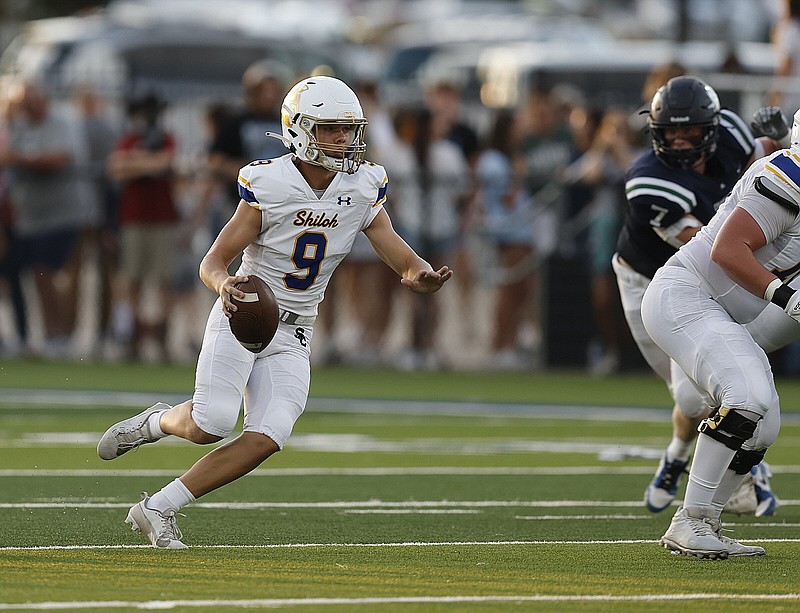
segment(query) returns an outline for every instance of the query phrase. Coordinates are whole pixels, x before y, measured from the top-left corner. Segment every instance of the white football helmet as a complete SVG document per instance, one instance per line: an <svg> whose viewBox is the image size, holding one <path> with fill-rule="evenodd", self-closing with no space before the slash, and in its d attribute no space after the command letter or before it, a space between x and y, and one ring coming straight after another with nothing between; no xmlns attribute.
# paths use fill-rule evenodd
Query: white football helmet
<svg viewBox="0 0 800 613"><path fill-rule="evenodd" d="M800 109L794 115L790 138L791 146L796 146L800 145Z"/></svg>
<svg viewBox="0 0 800 613"><path fill-rule="evenodd" d="M282 137L271 133L266 135L280 138L286 146L302 160L331 170L351 174L357 171L363 160L366 149L364 134L367 122L356 94L341 80L326 76L317 76L304 79L295 85L286 95L281 109ZM352 140L346 145L320 144L317 139L317 127L322 124L352 125Z"/></svg>

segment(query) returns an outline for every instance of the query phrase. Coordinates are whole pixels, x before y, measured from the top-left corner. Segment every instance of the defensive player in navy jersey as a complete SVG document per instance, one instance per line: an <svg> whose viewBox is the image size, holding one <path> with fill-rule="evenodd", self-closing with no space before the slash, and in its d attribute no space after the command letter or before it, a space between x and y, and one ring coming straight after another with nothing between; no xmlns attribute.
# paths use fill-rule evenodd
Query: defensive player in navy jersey
<svg viewBox="0 0 800 613"><path fill-rule="evenodd" d="M679 479L686 470L700 421L708 411L707 404L686 376L650 338L643 326L641 315L642 296L656 270L713 217L719 204L753 161L780 148L779 139L787 137L788 129L784 115L775 107L764 107L755 113L753 127L766 136L756 139L740 116L728 109L721 109L716 91L694 76L680 76L671 79L655 93L646 119L653 148L636 160L628 171L625 185L628 206L613 262L625 315L633 337L649 365L667 384L675 404L672 415L673 437L645 494L644 504L652 512L662 511L672 503L677 492ZM767 466L761 465L754 470L749 496L753 501L751 512L761 515L771 514L779 503L769 487Z"/></svg>

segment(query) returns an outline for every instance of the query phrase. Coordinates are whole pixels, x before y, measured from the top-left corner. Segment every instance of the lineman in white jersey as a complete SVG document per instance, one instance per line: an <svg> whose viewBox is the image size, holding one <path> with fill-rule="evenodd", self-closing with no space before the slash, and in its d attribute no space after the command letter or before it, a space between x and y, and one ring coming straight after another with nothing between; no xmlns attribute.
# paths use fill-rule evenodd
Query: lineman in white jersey
<svg viewBox="0 0 800 613"><path fill-rule="evenodd" d="M682 245L690 240L714 215L718 207L752 161L788 145L789 129L780 108L764 107L754 113L752 126L765 137L754 139L742 118L730 110L721 109L716 91L693 75L672 78L654 94L647 117L652 148L637 159L626 172L627 209L613 261L623 307L632 335L646 361L666 383L675 402L672 414L673 435L645 492L644 503L649 512L660 512L669 507L677 495L680 480L686 471L697 434L697 427L708 412L708 407L678 366L673 369L670 359L649 337L641 320L641 304L644 291L655 273ZM756 466L729 503L727 510L738 512L755 512L756 516L773 514L779 502L770 487L766 462Z"/></svg>
<svg viewBox="0 0 800 613"><path fill-rule="evenodd" d="M796 338L800 316L800 292L787 284L800 273L800 110L794 116L790 147L755 162L738 182L714 219L660 268L645 293L642 308L643 321L651 338L686 372L714 409L702 423L684 500L660 542L671 551L703 558L724 558L731 554L725 537L719 537L720 512L744 474L761 461L768 447L776 440L780 426L779 401L767 355L744 326L777 305L783 312L773 319L776 332ZM745 550L738 555L764 555L763 548L740 545Z"/></svg>
<svg viewBox="0 0 800 613"><path fill-rule="evenodd" d="M315 316L333 270L349 252L358 233L363 231L379 256L400 276L400 282L415 293L435 293L453 274L446 265L435 271L395 232L383 205L386 198L387 178L383 167L363 161L365 149L364 130L367 123L355 93L341 81L328 76L303 79L286 94L282 109L282 135L268 134L281 140L292 152L277 159L253 162L241 169L238 182L241 200L234 215L221 232L199 266L201 279L220 296L209 317L198 363L193 398L173 407L160 403L109 428L98 443L98 455L108 460L171 434L199 444L217 443L232 434L244 399L244 425L242 435L207 454L178 479L131 507L126 520L134 530L142 532L156 548L186 549L174 518L177 511L197 498L250 472L284 445L306 404L310 379L310 349ZM230 330L231 296L245 297L234 285L253 273L269 283L279 303L281 320L274 340L256 356L240 345ZM235 275L229 276L226 266L243 251L242 265Z"/></svg>

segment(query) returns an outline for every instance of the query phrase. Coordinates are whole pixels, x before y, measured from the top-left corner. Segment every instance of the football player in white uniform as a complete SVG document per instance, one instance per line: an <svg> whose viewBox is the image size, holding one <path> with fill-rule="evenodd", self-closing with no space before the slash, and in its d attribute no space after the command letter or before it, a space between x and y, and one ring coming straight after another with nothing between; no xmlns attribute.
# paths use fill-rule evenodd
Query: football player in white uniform
<svg viewBox="0 0 800 613"><path fill-rule="evenodd" d="M764 107L755 113L753 125L764 137L754 139L744 120L731 110L721 108L716 92L702 80L692 76L679 76L671 79L654 94L646 117L652 148L637 159L626 172L627 210L612 262L626 319L634 339L647 363L666 382L675 404L672 415L673 436L644 495L645 507L652 512L660 512L669 507L677 494L680 479L686 471L697 434L697 426L707 414L709 408L679 368L673 368L670 359L648 336L641 319L642 296L654 273L714 215L719 205L754 159L774 152L788 144L788 126L779 108ZM779 501L769 487L767 464L759 464L748 478L728 510L766 515L773 514ZM780 346L762 345L768 352ZM786 137L785 145L777 142Z"/></svg>
<svg viewBox="0 0 800 613"><path fill-rule="evenodd" d="M776 329L793 327L794 337L800 316L800 292L787 284L800 273L800 110L795 114L789 147L756 161L737 183L713 220L660 268L645 292L642 307L643 322L650 337L688 374L714 410L702 423L685 496L661 542L663 546L678 553L704 558L725 558L731 555L764 555L762 547L745 546L719 534L721 510L743 476L762 460L768 447L776 440L780 426L779 400L767 355L744 326L776 305L785 312L775 319Z"/></svg>
<svg viewBox="0 0 800 613"><path fill-rule="evenodd" d="M250 472L284 446L306 403L310 378L310 350L315 316L332 273L351 248L358 233L363 231L379 256L400 276L400 282L416 294L435 293L453 274L447 265L435 270L396 233L384 208L388 178L382 167L363 160L365 149L364 132L367 122L355 93L339 79L321 76L301 80L286 95L282 108L282 135L266 133L284 142L291 152L276 159L253 162L241 169L238 181L241 200L236 211L200 263L200 275L206 286L220 296L209 317L198 363L193 398L173 407L160 403L109 428L98 443L98 454L106 461L171 434L199 444L217 443L231 435L244 400L244 424L242 434L227 444L214 449L183 474L149 498L144 492L141 501L131 507L125 522L144 534L156 548L186 549L174 518L177 511L197 498ZM270 285L279 303L281 321L273 341L257 355L241 346L230 330L228 318L235 307L230 297L245 297L234 285L251 274L258 275ZM228 264L243 251L242 265L234 276L227 273Z"/></svg>

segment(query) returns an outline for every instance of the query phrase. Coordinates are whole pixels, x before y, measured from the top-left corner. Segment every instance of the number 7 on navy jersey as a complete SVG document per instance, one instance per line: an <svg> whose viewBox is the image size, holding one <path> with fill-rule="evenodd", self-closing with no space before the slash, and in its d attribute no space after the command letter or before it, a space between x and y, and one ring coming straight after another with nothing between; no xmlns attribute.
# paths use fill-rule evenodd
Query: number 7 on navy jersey
<svg viewBox="0 0 800 613"><path fill-rule="evenodd" d="M299 275L295 273L287 273L283 279L285 284L289 289L298 290L305 290L312 286L319 272L321 263L325 256L327 244L327 238L324 233L312 232L306 232L297 237L291 259L298 271L306 270L305 275Z"/></svg>

